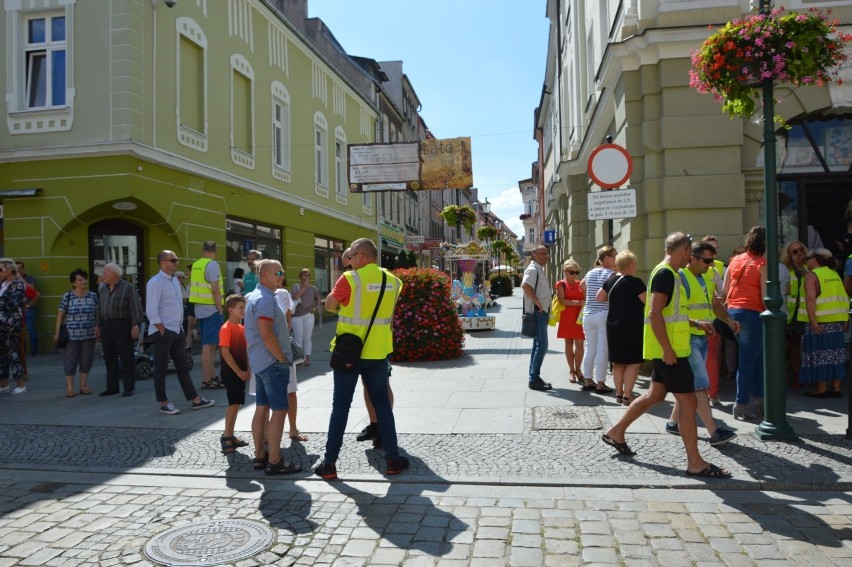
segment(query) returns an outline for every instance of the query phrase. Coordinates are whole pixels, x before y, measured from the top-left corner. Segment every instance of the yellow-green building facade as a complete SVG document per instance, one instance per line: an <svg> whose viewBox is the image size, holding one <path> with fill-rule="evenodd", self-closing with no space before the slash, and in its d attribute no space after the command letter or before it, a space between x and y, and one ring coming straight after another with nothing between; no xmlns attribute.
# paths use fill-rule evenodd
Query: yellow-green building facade
<svg viewBox="0 0 852 567"><path fill-rule="evenodd" d="M550 255L554 265L570 257L579 261L584 271L592 268L596 248L611 241L619 250L628 249L637 254L640 271L646 275L663 256L665 235L678 230L695 235L715 234L720 239L719 257L726 261L752 225L765 224L761 107L752 119L730 119L712 96L699 94L689 84L690 56L717 27L749 13L749 0L602 0L598 2L548 0L545 5L551 23L545 83L536 113L536 133L541 145L538 163L543 228L556 230L556 251ZM852 197L852 92L848 85L852 73L848 67L839 70L844 84L796 87L788 84L776 84L776 111L792 128L777 127L777 157L779 192L779 241L800 239L812 248L820 242L839 256L844 256L836 240L846 231L844 212ZM609 137L632 155L633 171L622 187L636 189L636 217L612 220L612 234L607 220L588 220L588 194L602 189L591 181L587 166L590 154ZM847 34L852 23L852 2L845 0L826 1L794 0L772 3L791 10L829 9Z"/></svg>
<svg viewBox="0 0 852 567"><path fill-rule="evenodd" d="M379 235L372 197L349 194L346 170L346 145L373 142L377 112L367 79L347 68L345 55L334 62L306 40L304 29L289 22L272 4L256 0L180 0L173 8L158 0L8 0L0 16L5 34L5 54L0 59L6 95L0 104L7 123L0 130L0 199L2 203L2 255L25 261L43 296L39 311L40 335L51 335L59 296L69 288L68 273L79 266L97 276L106 262L117 262L143 294L146 281L158 270L156 255L165 248L177 252L182 270L200 256L201 242L211 239L219 244L218 257L229 288L249 248L283 261L291 285L302 267L311 269L320 291L327 292L341 271L340 252L354 239Z"/></svg>

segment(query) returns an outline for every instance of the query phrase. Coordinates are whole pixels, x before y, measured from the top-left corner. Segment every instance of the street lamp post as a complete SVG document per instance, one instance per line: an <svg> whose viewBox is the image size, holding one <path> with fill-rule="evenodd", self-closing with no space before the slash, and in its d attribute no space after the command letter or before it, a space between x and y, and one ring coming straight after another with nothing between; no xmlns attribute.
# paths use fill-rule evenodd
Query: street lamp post
<svg viewBox="0 0 852 567"><path fill-rule="evenodd" d="M785 315L781 310L782 300L780 289L778 255L778 191L776 177L776 144L774 128L774 105L773 80L767 77L762 83L763 108L764 186L764 195L766 226L767 294L764 300L766 310L760 314L763 326L763 352L765 417L754 431L754 436L762 440L795 439L795 433L786 419L786 385L784 339ZM759 13L768 15L771 11L771 0L760 0Z"/></svg>

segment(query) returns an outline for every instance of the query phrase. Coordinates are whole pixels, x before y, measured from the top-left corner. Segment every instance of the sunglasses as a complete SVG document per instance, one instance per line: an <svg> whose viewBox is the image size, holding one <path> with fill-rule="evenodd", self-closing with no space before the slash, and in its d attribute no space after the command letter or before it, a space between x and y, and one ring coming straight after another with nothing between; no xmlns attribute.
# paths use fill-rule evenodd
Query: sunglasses
<svg viewBox="0 0 852 567"><path fill-rule="evenodd" d="M177 257L172 259L165 259L164 261L172 263L177 263L178 261Z"/></svg>
<svg viewBox="0 0 852 567"><path fill-rule="evenodd" d="M277 271L273 272L270 273L272 273L276 276L280 277L284 275L286 273L283 271Z"/></svg>
<svg viewBox="0 0 852 567"><path fill-rule="evenodd" d="M706 258L695 255L692 256L708 265L710 265L716 260L713 258Z"/></svg>
<svg viewBox="0 0 852 567"><path fill-rule="evenodd" d="M359 255L363 255L366 253L360 252L353 252L348 255L348 259L350 259L350 260L354 257Z"/></svg>
<svg viewBox="0 0 852 567"><path fill-rule="evenodd" d="M805 252L805 249L803 248L796 248L789 251L793 254L800 254Z"/></svg>
<svg viewBox="0 0 852 567"><path fill-rule="evenodd" d="M566 270L566 273L570 275L579 275L580 273L580 271L576 271Z"/></svg>

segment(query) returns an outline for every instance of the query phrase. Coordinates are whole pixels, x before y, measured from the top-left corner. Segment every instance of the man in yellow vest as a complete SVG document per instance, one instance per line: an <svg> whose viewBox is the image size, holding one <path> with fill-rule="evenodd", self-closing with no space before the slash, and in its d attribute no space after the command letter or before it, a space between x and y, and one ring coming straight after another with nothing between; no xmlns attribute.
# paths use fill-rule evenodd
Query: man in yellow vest
<svg viewBox="0 0 852 567"><path fill-rule="evenodd" d="M730 472L704 461L697 448L696 405L694 378L689 362L690 346L690 326L707 331L713 328L711 321L691 321L688 316L686 293L677 271L687 265L691 254L691 236L678 232L669 235L665 242L666 255L663 261L654 268L649 279L649 296L646 305L643 350L645 358L651 360L653 365L652 380L649 390L631 403L622 417L602 438L605 443L615 448L620 454L630 456L635 454L625 441L625 433L630 424L651 408L664 400L668 392L672 392L681 409L679 419L681 437L687 453L687 475L714 478L730 478Z"/></svg>
<svg viewBox="0 0 852 567"><path fill-rule="evenodd" d="M708 393L711 384L706 365L710 338L717 335L711 323L708 331L704 323L713 321L714 316L725 322L734 334L739 332L739 323L730 318L721 301L717 301L716 286L717 282L711 267L716 258L716 249L711 243L699 242L692 245L688 266L680 270L679 275L686 291L688 316L693 325L690 331L690 352L688 360L693 374L697 403L697 411L710 437L708 442L714 446L722 445L736 437L736 433L723 427L717 427L713 418ZM665 428L668 433L679 435L679 404L676 399L673 407L671 417Z"/></svg>
<svg viewBox="0 0 852 567"><path fill-rule="evenodd" d="M221 270L215 259L217 248L216 242L207 240L202 245L202 257L192 264L190 280L190 293L189 302L193 304L202 344L201 356L202 368L202 380L201 389L216 389L225 387L220 378L214 375L215 354L218 343L218 334L223 322L222 314L224 306L221 292L223 288Z"/></svg>
<svg viewBox="0 0 852 567"><path fill-rule="evenodd" d="M352 242L349 258L352 270L341 275L326 298L325 309L331 312L338 312L337 334L350 333L360 337L364 343L358 368L348 371L334 370L334 395L324 459L314 470L317 475L327 480L337 479L336 462L338 458L356 385L360 374L375 409L387 464L386 475L396 475L409 467L409 460L399 455L394 415L388 395L388 356L393 350L392 320L397 299L403 283L392 274L377 265L377 250L375 244L366 237ZM384 276L385 283L381 303L378 302ZM375 311L375 318L370 328L370 322Z"/></svg>

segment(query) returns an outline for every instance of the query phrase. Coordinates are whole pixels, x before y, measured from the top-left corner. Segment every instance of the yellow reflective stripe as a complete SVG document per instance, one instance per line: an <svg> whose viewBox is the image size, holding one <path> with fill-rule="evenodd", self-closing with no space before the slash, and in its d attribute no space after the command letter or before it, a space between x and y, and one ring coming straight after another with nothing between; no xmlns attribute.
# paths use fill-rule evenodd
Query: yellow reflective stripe
<svg viewBox="0 0 852 567"><path fill-rule="evenodd" d="M338 322L355 325L362 326L368 326L370 323L370 319L350 318L351 317L338 316ZM392 318L379 318L377 317L374 321L374 325L392 324Z"/></svg>

